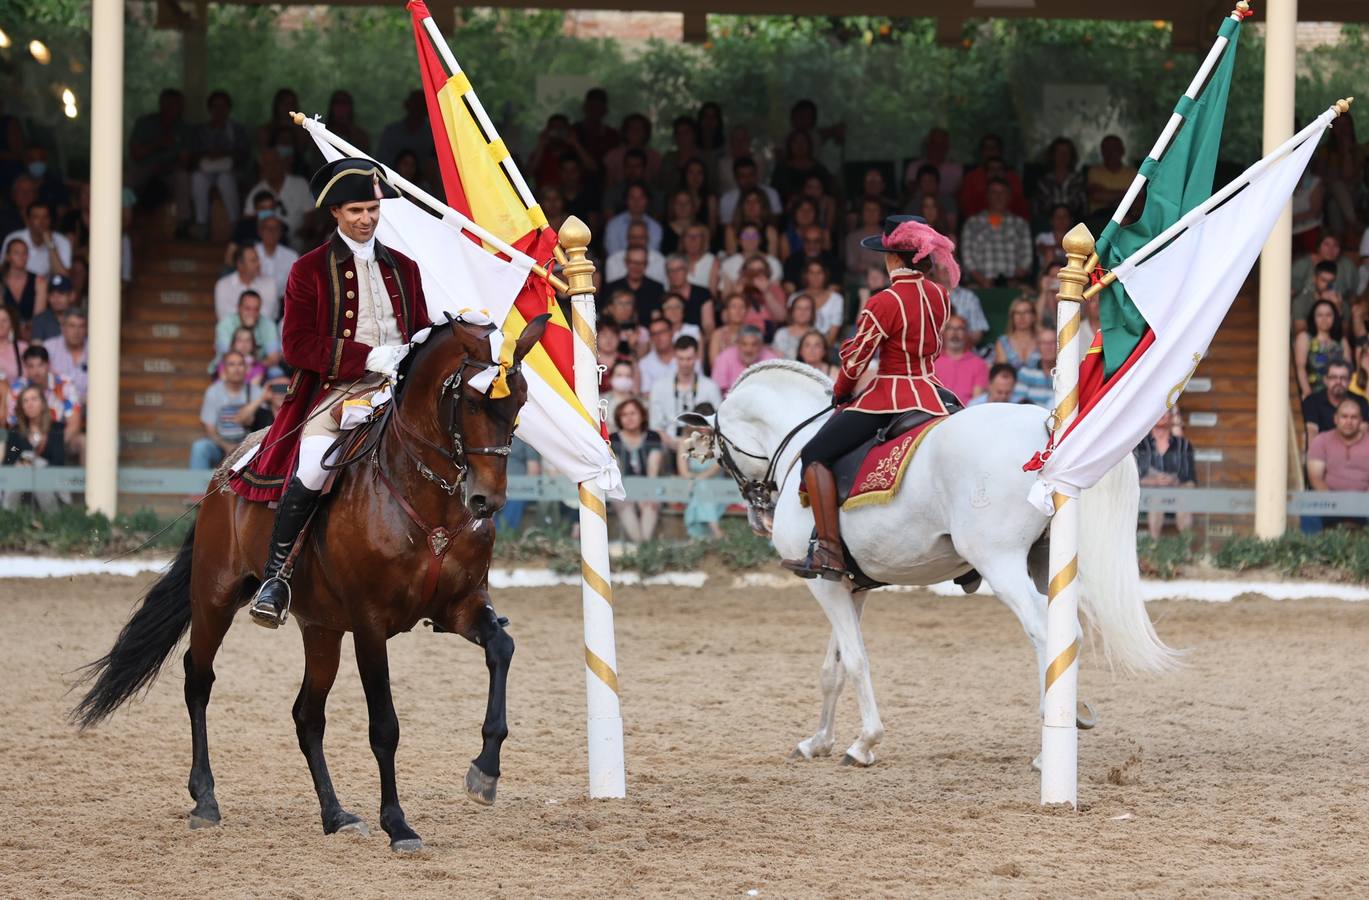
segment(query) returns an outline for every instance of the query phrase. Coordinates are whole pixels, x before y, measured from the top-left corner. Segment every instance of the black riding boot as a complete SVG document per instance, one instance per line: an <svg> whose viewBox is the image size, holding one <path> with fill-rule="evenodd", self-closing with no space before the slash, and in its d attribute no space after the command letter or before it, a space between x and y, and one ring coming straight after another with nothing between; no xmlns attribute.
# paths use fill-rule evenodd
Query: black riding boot
<svg viewBox="0 0 1369 900"><path fill-rule="evenodd" d="M263 581L249 607L250 616L255 623L273 629L282 624L290 605L290 586L287 577L281 576L281 570L296 540L318 502L321 492L309 490L298 478L291 478L279 502L268 549L268 555L263 574Z"/></svg>
<svg viewBox="0 0 1369 900"><path fill-rule="evenodd" d="M782 567L805 579L820 578L833 581L839 581L850 576L845 567L845 561L839 529L839 511L835 479L829 467L813 461L804 469L803 476L810 507L814 514L816 534L810 545L806 558L802 560L781 560Z"/></svg>

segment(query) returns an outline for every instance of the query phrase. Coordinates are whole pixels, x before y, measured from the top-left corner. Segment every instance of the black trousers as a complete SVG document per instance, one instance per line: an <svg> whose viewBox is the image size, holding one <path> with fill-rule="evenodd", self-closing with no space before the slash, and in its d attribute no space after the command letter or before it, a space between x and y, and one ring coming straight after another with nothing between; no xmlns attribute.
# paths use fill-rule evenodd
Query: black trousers
<svg viewBox="0 0 1369 900"><path fill-rule="evenodd" d="M896 413L867 413L848 409L839 412L830 418L802 450L801 457L803 467L816 462L831 468L839 458L861 446L900 414Z"/></svg>

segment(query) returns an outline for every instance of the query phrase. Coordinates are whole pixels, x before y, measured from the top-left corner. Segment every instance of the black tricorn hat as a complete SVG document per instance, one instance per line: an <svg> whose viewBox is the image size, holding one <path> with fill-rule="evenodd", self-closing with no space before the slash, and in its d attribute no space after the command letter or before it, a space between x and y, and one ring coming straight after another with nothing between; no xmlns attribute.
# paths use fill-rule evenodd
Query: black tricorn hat
<svg viewBox="0 0 1369 900"><path fill-rule="evenodd" d="M342 158L325 164L311 178L310 189L316 200L316 207L322 208L349 203L398 198L402 195L389 181L382 167L372 160L363 158Z"/></svg>
<svg viewBox="0 0 1369 900"><path fill-rule="evenodd" d="M869 250L889 252L899 252L885 245L888 238L898 226L907 222L915 222L921 224L927 224L924 217L913 215L892 215L885 218L883 226L883 232L879 235L870 235L861 240L861 246Z"/></svg>

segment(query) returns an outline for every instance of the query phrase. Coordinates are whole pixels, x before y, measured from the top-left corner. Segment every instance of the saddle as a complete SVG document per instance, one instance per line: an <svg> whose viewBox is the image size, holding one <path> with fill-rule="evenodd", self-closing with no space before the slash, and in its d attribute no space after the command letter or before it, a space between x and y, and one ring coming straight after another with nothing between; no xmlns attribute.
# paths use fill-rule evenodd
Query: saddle
<svg viewBox="0 0 1369 900"><path fill-rule="evenodd" d="M838 459L833 469L837 490L837 501L839 506L843 506L856 490L858 483L863 483L861 476L868 458L874 450L899 439L916 429L925 430L939 420L961 410L963 406L952 392L942 387L937 387L938 394L947 409L947 416L916 410L902 413L863 444Z"/></svg>

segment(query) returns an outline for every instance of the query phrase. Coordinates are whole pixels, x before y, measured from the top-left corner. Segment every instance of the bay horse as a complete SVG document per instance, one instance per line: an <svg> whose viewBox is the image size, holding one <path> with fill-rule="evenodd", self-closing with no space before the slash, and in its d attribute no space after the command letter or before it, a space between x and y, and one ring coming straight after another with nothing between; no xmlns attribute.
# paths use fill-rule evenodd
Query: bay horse
<svg viewBox="0 0 1369 900"><path fill-rule="evenodd" d="M369 740L379 768L381 791L379 821L396 851L415 851L423 846L400 806L394 771L399 729L389 683L387 640L427 618L435 631L457 634L483 648L490 677L482 749L467 771L467 796L484 805L493 804L500 771L500 748L507 734L504 687L515 644L491 605L486 577L496 535L492 516L505 502L507 458L517 416L528 394L519 363L542 334L549 315L533 319L518 338L507 376L509 395L495 400L471 385L471 374L497 366L488 337L495 327L447 317L403 362L394 396L362 458L343 470L316 514L295 567L291 610L303 634L306 672L292 711L299 745L307 761L318 798L324 833L369 833L363 819L343 808L336 796L322 749L326 699L336 677L343 634L351 631L369 714ZM193 759L188 788L195 805L189 816L190 828L214 826L221 821L208 752L206 712L214 679L213 660L238 610L254 595L265 559L274 513L264 504L243 500L227 486L229 459L217 471L198 517L168 571L150 588L107 654L87 667L86 679L95 683L71 713L82 729L96 724L150 685L187 628L191 637L184 658L184 694L191 724Z"/></svg>
<svg viewBox="0 0 1369 900"><path fill-rule="evenodd" d="M978 571L1021 622L1036 652L1040 701L1046 667L1047 518L1026 499L1035 476L1022 466L1045 443L1047 409L995 402L966 408L930 429L908 466L898 492L886 505L867 505L840 512L840 532L864 574L883 584L931 585ZM832 380L811 367L789 360L760 362L744 371L711 420L691 413L679 421L701 430L688 447L697 458L717 458L747 498L753 530L769 538L783 559L803 559L815 524L812 513L800 504L798 458L804 444L830 415ZM1110 660L1123 670L1163 672L1176 664L1178 654L1159 640L1147 615L1140 589L1135 534L1139 489L1135 460L1129 455L1082 497L1079 558L1081 605L1101 637ZM875 763L874 747L883 737L860 622L868 593L843 582L814 579L805 582L833 627L820 679L823 698L817 732L797 744L792 756L805 759L831 755L836 703L845 677L855 684L863 729L841 761L865 767ZM1091 728L1094 716L1085 702L1078 724Z"/></svg>

